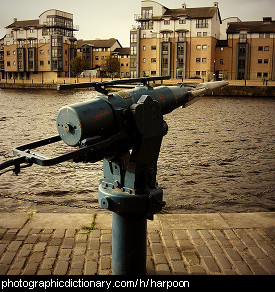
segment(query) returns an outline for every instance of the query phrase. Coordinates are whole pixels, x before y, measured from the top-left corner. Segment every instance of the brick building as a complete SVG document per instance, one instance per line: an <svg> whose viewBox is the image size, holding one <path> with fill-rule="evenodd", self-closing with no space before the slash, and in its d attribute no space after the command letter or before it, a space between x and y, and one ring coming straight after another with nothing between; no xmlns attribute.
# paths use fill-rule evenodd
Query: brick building
<svg viewBox="0 0 275 292"><path fill-rule="evenodd" d="M173 9L168 8L155 1L141 1L141 13L135 15L135 19L139 24L130 31L130 77L162 75L169 75L173 78L201 78L205 80L222 79L248 79L257 80L262 78L275 80L274 46L275 30L275 23L271 17L264 17L262 21L256 21L242 22L237 16L221 20L218 2L214 2L214 7L206 7L188 8L184 3L181 8Z"/></svg>
<svg viewBox="0 0 275 292"><path fill-rule="evenodd" d="M263 21L229 22L226 32L227 32L227 40L221 40L217 42L216 59L217 66L216 67L217 72L221 72L228 79L238 79L257 80L261 79L270 80L275 80L275 46L274 42L275 34L275 21L273 21L271 17L263 17Z"/></svg>
<svg viewBox="0 0 275 292"><path fill-rule="evenodd" d="M6 27L6 34L4 38L4 68L5 72L2 77L9 79L31 79L35 82L39 82L56 81L56 77L67 77L69 73L70 60L76 56L76 39L73 32L79 29L73 25L73 14L53 9L43 12L38 19L32 20L26 20L20 21L15 18L13 23Z"/></svg>

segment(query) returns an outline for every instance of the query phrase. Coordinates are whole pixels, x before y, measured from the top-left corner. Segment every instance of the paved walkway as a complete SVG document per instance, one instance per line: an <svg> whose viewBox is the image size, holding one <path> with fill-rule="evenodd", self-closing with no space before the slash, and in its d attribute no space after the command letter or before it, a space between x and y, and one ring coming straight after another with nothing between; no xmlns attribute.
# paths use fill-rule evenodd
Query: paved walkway
<svg viewBox="0 0 275 292"><path fill-rule="evenodd" d="M231 213L203 214L163 214L155 215L155 221L148 221L147 274L170 274L245 275L275 275L275 248L274 244L275 232L275 213L267 212L265 213ZM102 275L111 274L111 214L98 214L96 218L96 229L91 231L81 229L82 225L90 226L92 219L92 214L56 214L38 213L31 215L23 213L0 213L0 275L92 275L96 273Z"/></svg>

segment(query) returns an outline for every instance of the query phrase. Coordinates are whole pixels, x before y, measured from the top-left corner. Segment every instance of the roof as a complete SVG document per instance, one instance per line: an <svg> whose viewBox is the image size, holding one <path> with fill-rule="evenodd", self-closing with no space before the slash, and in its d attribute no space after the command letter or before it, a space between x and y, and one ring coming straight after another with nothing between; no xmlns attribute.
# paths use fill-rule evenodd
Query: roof
<svg viewBox="0 0 275 292"><path fill-rule="evenodd" d="M229 23L227 30L227 33L231 34L238 33L242 30L246 30L251 33L268 33L275 32L275 21L268 22L258 21L247 21L245 22L235 22Z"/></svg>
<svg viewBox="0 0 275 292"><path fill-rule="evenodd" d="M86 44L89 45L100 48L109 48L113 46L117 41L120 46L121 46L118 40L114 38L109 38L111 39L100 40L102 39L90 40L85 40L81 39L77 41L77 47L80 48L81 46Z"/></svg>
<svg viewBox="0 0 275 292"><path fill-rule="evenodd" d="M124 47L126 48L116 48L113 52L113 53L117 53L121 55L130 55L130 48L128 47Z"/></svg>
<svg viewBox="0 0 275 292"><path fill-rule="evenodd" d="M17 21L17 20L5 28L20 28L29 27L33 27L42 26L40 25L39 24L39 19L34 19L36 20L31 20Z"/></svg>
<svg viewBox="0 0 275 292"><path fill-rule="evenodd" d="M170 16L173 18L177 18L180 16L186 16L186 17L191 19L198 18L213 18L217 10L221 22L220 12L219 11L218 7L198 7L196 8L189 8L169 9L162 15L165 16Z"/></svg>

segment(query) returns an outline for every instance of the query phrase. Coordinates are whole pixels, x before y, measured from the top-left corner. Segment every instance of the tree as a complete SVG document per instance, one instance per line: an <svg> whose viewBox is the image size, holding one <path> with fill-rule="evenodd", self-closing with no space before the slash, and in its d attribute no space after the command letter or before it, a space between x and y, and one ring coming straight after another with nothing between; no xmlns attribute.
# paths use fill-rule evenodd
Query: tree
<svg viewBox="0 0 275 292"><path fill-rule="evenodd" d="M70 68L71 76L76 77L82 72L86 69L88 68L88 60L85 58L81 57L77 57L73 59L72 59L70 63Z"/></svg>
<svg viewBox="0 0 275 292"><path fill-rule="evenodd" d="M101 67L103 71L104 71L109 75L112 77L113 77L118 74L119 75L120 68L120 64L118 59L112 56L108 56L103 62L102 67Z"/></svg>

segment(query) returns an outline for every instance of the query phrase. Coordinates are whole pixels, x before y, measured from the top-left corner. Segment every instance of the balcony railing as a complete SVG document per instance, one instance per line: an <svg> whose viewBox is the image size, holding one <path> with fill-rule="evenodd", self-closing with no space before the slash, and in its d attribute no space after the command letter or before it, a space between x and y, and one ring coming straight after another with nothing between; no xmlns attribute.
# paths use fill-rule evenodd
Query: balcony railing
<svg viewBox="0 0 275 292"><path fill-rule="evenodd" d="M145 14L135 14L134 17L135 21L141 21L152 20L153 16L153 14L151 13L147 13Z"/></svg>

